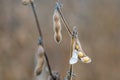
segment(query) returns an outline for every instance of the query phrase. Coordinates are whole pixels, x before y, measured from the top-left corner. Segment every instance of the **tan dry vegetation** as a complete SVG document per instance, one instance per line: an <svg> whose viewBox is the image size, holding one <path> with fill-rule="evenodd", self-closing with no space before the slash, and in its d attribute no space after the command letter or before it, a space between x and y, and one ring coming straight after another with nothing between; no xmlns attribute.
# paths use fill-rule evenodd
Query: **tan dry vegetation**
<svg viewBox="0 0 120 80"><path fill-rule="evenodd" d="M78 77L75 78L75 80L120 80L120 75L119 77L120 69L120 57L119 59L120 53L120 8L119 10L120 5L120 1L118 0L61 0L64 5L63 10L64 14L72 29L73 26L76 26L80 29L78 29L79 33L79 37L81 41L81 43L86 54L92 58L92 63L90 64L85 64L78 62L80 63L75 64L74 69ZM9 1L4 0L0 0L0 80L32 80L34 69L34 55L37 50L37 44L38 34L33 14L30 6L24 6L22 5L20 0L7 0ZM66 33L65 29L64 27L62 32L63 36L63 40L62 42L63 43L58 46L54 41L54 34L52 26L52 20L53 10L55 3L56 0L35 0L35 2L37 7L38 17L41 25L44 38L45 49L46 49L48 56L51 65L53 70L56 70L60 72L62 76L63 77L68 69L69 57L69 46L70 44L69 37Z"/></svg>

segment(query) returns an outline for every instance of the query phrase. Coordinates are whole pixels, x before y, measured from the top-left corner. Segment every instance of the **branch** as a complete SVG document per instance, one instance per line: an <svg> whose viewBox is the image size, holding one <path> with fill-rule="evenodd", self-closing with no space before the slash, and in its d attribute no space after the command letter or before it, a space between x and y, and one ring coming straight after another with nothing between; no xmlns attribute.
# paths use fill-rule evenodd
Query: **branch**
<svg viewBox="0 0 120 80"><path fill-rule="evenodd" d="M42 38L43 37L42 34L39 22L37 16L37 15L34 4L31 0L30 2L32 9L35 19L37 25L38 33L39 31L39 36Z"/></svg>

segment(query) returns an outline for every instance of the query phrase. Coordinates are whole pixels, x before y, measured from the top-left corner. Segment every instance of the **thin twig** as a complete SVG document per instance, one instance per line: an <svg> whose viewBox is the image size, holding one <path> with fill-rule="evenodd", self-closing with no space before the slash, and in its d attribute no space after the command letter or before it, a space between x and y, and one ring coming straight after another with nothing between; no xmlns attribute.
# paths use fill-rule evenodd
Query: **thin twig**
<svg viewBox="0 0 120 80"><path fill-rule="evenodd" d="M43 41L42 43L43 39L42 41L43 38L40 26L37 16L37 15L34 4L31 0L30 2L34 16L36 21L37 27L39 33L40 39L39 43L43 46ZM53 80L55 80L54 76L53 76L51 68L49 62L46 52L44 52L44 54L46 61L48 67L49 73Z"/></svg>
<svg viewBox="0 0 120 80"><path fill-rule="evenodd" d="M34 3L31 1L30 1L32 9L35 19L37 25L38 33L39 31L39 35L42 39L42 32L41 31L39 22L37 17L37 13L36 12Z"/></svg>
<svg viewBox="0 0 120 80"><path fill-rule="evenodd" d="M53 75L52 72L49 62L46 52L44 52L44 54L46 61L48 68L50 75L51 76L53 80L56 80Z"/></svg>

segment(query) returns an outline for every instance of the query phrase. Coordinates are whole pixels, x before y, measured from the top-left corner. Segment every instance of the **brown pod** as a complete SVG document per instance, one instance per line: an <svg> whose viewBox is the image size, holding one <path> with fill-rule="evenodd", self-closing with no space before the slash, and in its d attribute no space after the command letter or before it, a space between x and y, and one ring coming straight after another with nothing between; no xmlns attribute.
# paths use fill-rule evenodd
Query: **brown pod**
<svg viewBox="0 0 120 80"><path fill-rule="evenodd" d="M53 18L53 22L54 28L53 26L54 32L54 38L57 43L60 43L62 39L61 30L61 24L59 12L58 13L57 9L54 10Z"/></svg>
<svg viewBox="0 0 120 80"><path fill-rule="evenodd" d="M35 76L37 76L41 74L43 68L44 60L44 48L40 45L39 44L38 51L36 54L36 63L35 72Z"/></svg>

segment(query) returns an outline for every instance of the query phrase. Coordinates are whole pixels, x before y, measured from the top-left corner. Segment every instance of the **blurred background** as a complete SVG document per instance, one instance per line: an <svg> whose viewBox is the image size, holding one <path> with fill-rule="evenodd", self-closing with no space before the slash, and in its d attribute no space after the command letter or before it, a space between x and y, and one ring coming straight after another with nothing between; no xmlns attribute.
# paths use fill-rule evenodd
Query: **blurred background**
<svg viewBox="0 0 120 80"><path fill-rule="evenodd" d="M73 79L76 80L120 80L120 25L120 0L60 0L63 4L63 13L69 24L71 29L72 29L73 25L78 27L79 34L79 38L81 42L83 48L87 55L91 57L92 59L92 63L90 64L85 64L80 62L80 61L76 64L74 66L74 71L77 76ZM0 0L0 80L32 80L33 78L34 64L34 56L37 50L38 44L37 46L38 40L38 29L37 31L35 20L30 5L26 6L22 6L21 0ZM65 29L63 25L62 30L63 40L60 45L57 45L54 41L54 36L52 20L53 12L56 0L35 0L35 2L39 20L43 34L45 47L52 69L59 72L60 73L62 78L65 76L69 68L69 62L70 38Z"/></svg>

